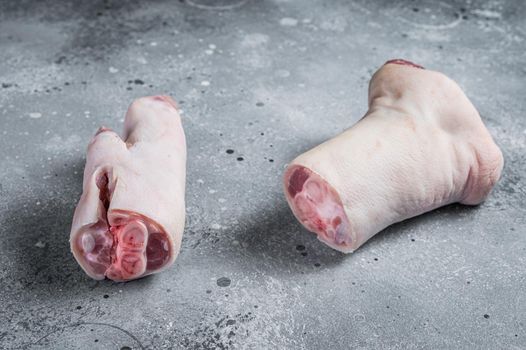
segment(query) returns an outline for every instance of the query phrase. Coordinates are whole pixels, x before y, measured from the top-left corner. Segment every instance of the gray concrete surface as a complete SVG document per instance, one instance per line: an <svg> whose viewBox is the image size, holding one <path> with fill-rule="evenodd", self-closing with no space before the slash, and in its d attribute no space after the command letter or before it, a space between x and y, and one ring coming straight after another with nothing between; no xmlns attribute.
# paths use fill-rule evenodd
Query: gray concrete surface
<svg viewBox="0 0 526 350"><path fill-rule="evenodd" d="M0 349L34 349L462 349L526 349L526 325L526 5L521 0L439 1L283 1L176 0L142 1L11 1L0 2ZM325 247L295 221L281 193L281 174L286 163L299 153L353 125L366 110L367 83L371 75L386 59L403 57L447 74L459 82L476 106L505 155L504 176L487 202L476 208L453 205L388 228L352 255L345 256ZM172 95L181 104L188 143L187 222L182 251L173 268L161 274L129 283L97 282L86 277L69 252L68 237L72 212L80 194L85 147L101 123L119 130L128 104L136 97L160 93Z"/></svg>

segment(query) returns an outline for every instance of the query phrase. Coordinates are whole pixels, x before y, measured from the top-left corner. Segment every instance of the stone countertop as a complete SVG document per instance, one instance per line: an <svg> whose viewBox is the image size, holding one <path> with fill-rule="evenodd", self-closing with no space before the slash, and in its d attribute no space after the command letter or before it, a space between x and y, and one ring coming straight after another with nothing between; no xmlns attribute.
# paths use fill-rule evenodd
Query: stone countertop
<svg viewBox="0 0 526 350"><path fill-rule="evenodd" d="M118 1L5 1L0 6L0 348L107 349L400 349L491 348L522 349L526 348L526 8L521 0L433 1L254 0ZM480 207L449 206L387 228L352 255L343 255L321 244L294 219L280 190L284 165L298 154L348 128L365 113L368 82L373 72L388 59L401 57L443 72L457 81L472 100L505 156L504 175L489 199ZM86 145L100 124L121 130L125 110L134 97L168 93L180 103L188 142L187 221L181 253L173 267L161 274L128 283L89 280L70 254L68 239L73 210L80 195Z"/></svg>

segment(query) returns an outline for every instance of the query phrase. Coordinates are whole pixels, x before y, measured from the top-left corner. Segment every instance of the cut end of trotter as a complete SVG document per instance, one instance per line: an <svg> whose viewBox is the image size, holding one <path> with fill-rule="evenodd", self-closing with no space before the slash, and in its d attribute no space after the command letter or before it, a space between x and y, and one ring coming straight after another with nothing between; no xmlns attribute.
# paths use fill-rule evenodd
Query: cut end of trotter
<svg viewBox="0 0 526 350"><path fill-rule="evenodd" d="M385 65L390 64L406 65L409 66L421 69L425 69L423 66L419 65L407 60L403 59L391 59L385 63Z"/></svg>
<svg viewBox="0 0 526 350"><path fill-rule="evenodd" d="M100 279L105 277L117 281L124 281L138 278L159 270L170 260L171 252L169 241L165 233L152 230L151 225L141 218L132 216L116 225L108 227L104 224L100 223L85 230L76 237L76 248L84 262L83 266L91 276Z"/></svg>
<svg viewBox="0 0 526 350"><path fill-rule="evenodd" d="M342 252L348 253L353 251L353 238L351 232L351 227L340 198L338 194L331 185L317 174L305 167L297 165L293 165L286 170L284 182L287 200L296 218L310 231L316 233L319 239L331 247Z"/></svg>
<svg viewBox="0 0 526 350"><path fill-rule="evenodd" d="M161 227L142 215L122 210L110 210L111 194L108 174L102 174L96 181L99 192L99 209L102 216L97 223L83 228L75 237L72 248L81 265L92 278L99 279L108 278L117 281L123 281L135 279L157 271L166 265L173 254L168 236Z"/></svg>

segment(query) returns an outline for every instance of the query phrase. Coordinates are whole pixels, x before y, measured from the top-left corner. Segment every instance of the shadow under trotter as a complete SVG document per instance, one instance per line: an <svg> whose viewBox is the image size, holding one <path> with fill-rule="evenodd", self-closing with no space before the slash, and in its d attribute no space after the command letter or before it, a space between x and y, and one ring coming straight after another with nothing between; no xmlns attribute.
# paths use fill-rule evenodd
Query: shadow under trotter
<svg viewBox="0 0 526 350"><path fill-rule="evenodd" d="M84 160L80 159L66 166L58 166L51 172L55 174L44 183L35 185L34 191L41 194L38 201L20 200L11 202L7 211L7 219L3 228L8 236L6 250L14 262L11 278L15 279L22 288L26 290L44 289L51 292L61 289L71 288L80 289L78 285L89 286L94 282L85 276L70 252L69 237L73 212L81 191L82 183L82 170L74 174L74 169L83 169Z"/></svg>
<svg viewBox="0 0 526 350"><path fill-rule="evenodd" d="M61 296L66 297L72 293L78 295L89 294L91 290L104 283L117 286L121 284L111 281L96 281L88 277L81 268L71 253L69 240L72 218L82 190L84 159L76 159L72 164L58 166L52 171L54 175L44 184L39 185L44 189L35 192L43 193L37 201L15 201L10 203L7 213L7 219L3 228L9 238L4 248L14 262L10 278L26 292L41 291L42 297L55 299ZM149 283L150 278L143 278L139 284ZM68 290L68 293L53 293Z"/></svg>
<svg viewBox="0 0 526 350"><path fill-rule="evenodd" d="M284 198L280 198L263 204L264 208L259 210L255 210L253 214L239 220L239 225L234 237L245 246L248 252L254 258L255 264L270 263L280 272L295 270L304 266L329 266L341 263L346 258L345 254L335 251L318 241L316 235L306 230L294 217Z"/></svg>
<svg viewBox="0 0 526 350"><path fill-rule="evenodd" d="M318 240L315 234L308 231L297 221L284 199L275 201L273 205L269 205L257 212L257 215L252 215L240 221L238 230L235 234L236 239L247 246L247 250L258 264L271 261L276 266L283 271L299 270L303 271L302 267L312 265L326 267L337 265L348 259L355 259L362 254L367 254L370 247L383 241L395 238L420 225L434 221L439 223L449 217L461 218L459 214L473 213L478 208L454 203L389 226L374 236L356 251L350 254L345 254L334 250ZM413 238L418 239L418 235Z"/></svg>

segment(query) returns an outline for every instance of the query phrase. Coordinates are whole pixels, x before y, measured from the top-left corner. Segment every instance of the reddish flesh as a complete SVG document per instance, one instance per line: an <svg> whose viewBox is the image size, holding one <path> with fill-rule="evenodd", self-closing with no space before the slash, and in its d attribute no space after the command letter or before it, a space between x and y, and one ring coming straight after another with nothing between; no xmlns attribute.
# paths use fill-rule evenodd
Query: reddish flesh
<svg viewBox="0 0 526 350"><path fill-rule="evenodd" d="M309 230L316 233L319 239L332 246L336 246L344 250L348 249L352 241L349 222L338 194L327 182L307 168L298 166L290 173L287 183L287 189L290 196L289 201L295 215L304 225Z"/></svg>
<svg viewBox="0 0 526 350"><path fill-rule="evenodd" d="M108 178L107 174L102 174L97 181L97 186L99 189L99 198L101 201L106 212L109 206L110 199L108 187Z"/></svg>
<svg viewBox="0 0 526 350"><path fill-rule="evenodd" d="M146 272L155 270L163 266L169 257L169 251L168 242L164 234L158 232L154 232L149 234L145 226L141 221L132 218L130 221L126 222L119 226L110 226L108 230L102 234L94 234L93 231L85 233L79 237L80 241L77 243L88 264L98 273L102 273L114 280L121 280L133 278ZM148 241L146 242L146 235L148 235ZM134 226L139 226L139 228L134 228Z"/></svg>
<svg viewBox="0 0 526 350"><path fill-rule="evenodd" d="M165 263L168 258L168 255L164 253L168 250L167 243L162 234L158 233L154 233L149 236L149 238L146 250L147 262L147 270L154 270L159 268Z"/></svg>
<svg viewBox="0 0 526 350"><path fill-rule="evenodd" d="M306 170L302 170L305 168L299 168L299 169L295 171L291 177L288 188L289 194L293 197L299 192L301 191L306 180L308 179L309 175Z"/></svg>
<svg viewBox="0 0 526 350"><path fill-rule="evenodd" d="M108 277L114 280L121 280L133 278L144 273L144 265L146 265L146 271L152 271L161 267L169 258L169 252L167 239L163 234L156 232L150 234L145 248L145 234L138 229L123 230L126 225L135 223L129 221L117 220L118 225L109 226L103 237L95 238L95 244L92 251L91 233L86 233L81 236L80 248L84 253L87 261L97 273L103 273ZM108 175L105 173L97 179L97 186L99 190L99 198L106 212L111 199ZM109 131L108 129L97 132ZM106 215L106 221L109 221Z"/></svg>
<svg viewBox="0 0 526 350"><path fill-rule="evenodd" d="M93 231L97 233L95 234L85 235L79 236L79 242L76 243L82 248L86 260L96 273L104 273L111 264L112 259L111 256L111 252L113 245L113 237L102 229L102 230Z"/></svg>
<svg viewBox="0 0 526 350"><path fill-rule="evenodd" d="M393 59L388 61L384 64L395 64L411 66L417 68L421 69L425 69L424 67L407 60L401 59Z"/></svg>

